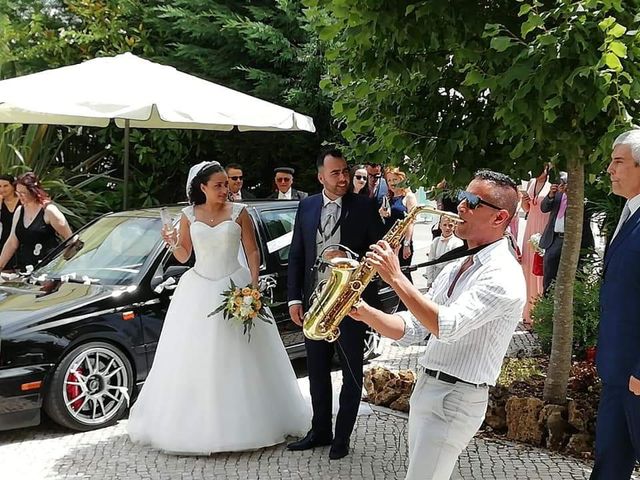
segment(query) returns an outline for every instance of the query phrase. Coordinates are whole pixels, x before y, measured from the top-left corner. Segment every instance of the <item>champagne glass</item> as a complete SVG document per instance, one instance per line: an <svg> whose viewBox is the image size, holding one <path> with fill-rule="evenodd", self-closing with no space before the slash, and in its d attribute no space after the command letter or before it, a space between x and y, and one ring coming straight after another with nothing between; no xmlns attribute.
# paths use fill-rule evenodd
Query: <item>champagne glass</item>
<svg viewBox="0 0 640 480"><path fill-rule="evenodd" d="M171 238L170 247L174 248L176 247L177 239L174 240L175 228L173 220L167 208L163 206L160 211L160 215L162 224L163 231L165 235Z"/></svg>

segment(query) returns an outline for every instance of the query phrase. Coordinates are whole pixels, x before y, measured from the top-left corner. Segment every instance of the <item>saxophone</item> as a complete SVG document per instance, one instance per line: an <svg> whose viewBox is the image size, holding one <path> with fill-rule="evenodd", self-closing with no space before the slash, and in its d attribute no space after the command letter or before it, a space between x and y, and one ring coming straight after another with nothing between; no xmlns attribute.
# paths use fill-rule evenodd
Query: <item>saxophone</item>
<svg viewBox="0 0 640 480"><path fill-rule="evenodd" d="M336 341L340 334L339 325L345 316L349 314L352 307L359 301L363 291L377 273L375 268L364 260L358 261L340 257L329 261L331 272L329 279L318 284L312 296L312 305L303 318L303 332L306 337L312 340L324 340L331 342ZM396 221L392 227L383 238L395 250L399 245L409 226L415 222L417 216L422 213L429 213L441 216L445 215L458 222L462 221L457 215L425 206L416 206L410 210L404 218Z"/></svg>

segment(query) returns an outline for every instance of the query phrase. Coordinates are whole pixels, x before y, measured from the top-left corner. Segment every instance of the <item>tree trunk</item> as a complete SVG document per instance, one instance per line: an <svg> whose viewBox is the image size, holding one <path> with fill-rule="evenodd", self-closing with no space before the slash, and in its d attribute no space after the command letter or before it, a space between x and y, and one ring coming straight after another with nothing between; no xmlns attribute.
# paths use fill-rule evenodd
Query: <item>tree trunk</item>
<svg viewBox="0 0 640 480"><path fill-rule="evenodd" d="M573 334L573 308L574 286L581 244L584 207L584 165L579 157L569 158L567 167L568 179L568 200L565 219L565 233L556 281L554 301L553 330L552 345L548 371L544 388L544 400L549 403L558 404L566 403L568 381L570 372L572 354Z"/></svg>

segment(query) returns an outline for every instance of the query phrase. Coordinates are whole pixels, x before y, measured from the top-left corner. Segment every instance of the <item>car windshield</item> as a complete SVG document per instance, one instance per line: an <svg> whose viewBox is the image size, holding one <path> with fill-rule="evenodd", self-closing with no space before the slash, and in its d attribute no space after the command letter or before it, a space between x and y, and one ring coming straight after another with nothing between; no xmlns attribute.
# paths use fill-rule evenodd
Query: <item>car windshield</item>
<svg viewBox="0 0 640 480"><path fill-rule="evenodd" d="M115 215L102 218L95 223L82 230L56 257L33 273L32 277L38 280L57 279L115 285L129 285L138 275L149 256L160 241L161 222L159 218L152 218L137 216L121 216Z"/></svg>

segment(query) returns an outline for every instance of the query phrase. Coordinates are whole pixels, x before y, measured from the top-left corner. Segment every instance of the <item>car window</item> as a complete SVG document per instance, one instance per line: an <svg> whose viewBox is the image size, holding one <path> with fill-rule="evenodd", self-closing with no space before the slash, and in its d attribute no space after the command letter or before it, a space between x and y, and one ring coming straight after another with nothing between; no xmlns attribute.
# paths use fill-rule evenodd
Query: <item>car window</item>
<svg viewBox="0 0 640 480"><path fill-rule="evenodd" d="M79 232L78 238L49 262L34 272L35 278L62 278L66 276L77 279L87 278L102 284L117 285L126 285L139 275L150 254L158 247L161 222L159 218L116 216L105 216Z"/></svg>
<svg viewBox="0 0 640 480"><path fill-rule="evenodd" d="M277 210L267 210L261 212L261 217L267 233L267 250L269 254L276 253L281 264L287 264L288 258L295 220L296 213L296 209L279 209Z"/></svg>

